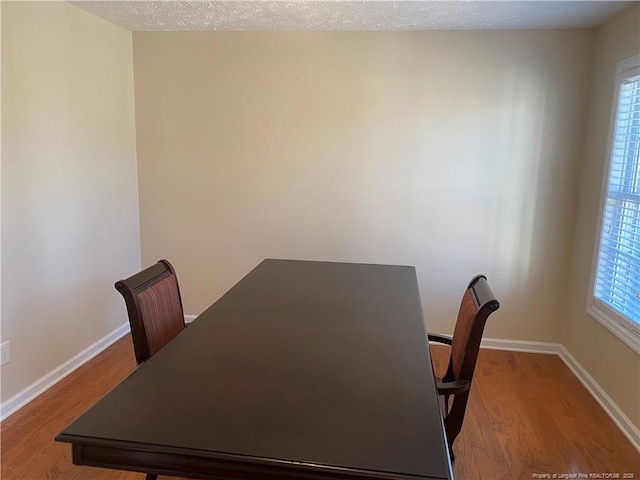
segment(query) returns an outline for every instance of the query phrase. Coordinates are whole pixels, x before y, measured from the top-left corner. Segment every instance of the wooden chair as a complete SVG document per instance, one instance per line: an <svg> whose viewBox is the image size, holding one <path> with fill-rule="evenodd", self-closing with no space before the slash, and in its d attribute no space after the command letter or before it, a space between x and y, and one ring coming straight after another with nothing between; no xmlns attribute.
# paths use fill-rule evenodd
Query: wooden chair
<svg viewBox="0 0 640 480"><path fill-rule="evenodd" d="M116 290L121 293L124 298L128 313L137 364L143 363L185 328L182 302L176 275L172 265L166 260L161 260L154 265L126 279L115 283ZM148 473L145 480L156 480L158 475Z"/></svg>
<svg viewBox="0 0 640 480"><path fill-rule="evenodd" d="M485 324L488 316L499 308L499 302L495 299L484 275L478 275L472 279L463 295L454 332L452 337L441 335L428 334L428 341L450 345L450 356L448 366L444 377L440 378L436 375L436 382L439 398L440 409L443 417L448 446L451 460L454 460L452 445L461 430L478 353Z"/></svg>
<svg viewBox="0 0 640 480"><path fill-rule="evenodd" d="M167 260L160 261L146 269L126 279L115 283L115 289L123 295L126 304L137 363L141 364L148 359L185 328L183 308L175 270Z"/></svg>

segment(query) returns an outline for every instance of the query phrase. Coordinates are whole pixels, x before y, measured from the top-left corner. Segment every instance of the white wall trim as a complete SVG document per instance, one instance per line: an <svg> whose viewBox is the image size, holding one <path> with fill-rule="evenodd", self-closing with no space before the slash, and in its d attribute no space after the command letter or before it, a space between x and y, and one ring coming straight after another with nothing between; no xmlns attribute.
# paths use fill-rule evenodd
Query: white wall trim
<svg viewBox="0 0 640 480"><path fill-rule="evenodd" d="M596 381L581 365L565 347L561 346L559 356L569 368L625 435L636 449L640 452L640 429L634 425L631 421Z"/></svg>
<svg viewBox="0 0 640 480"><path fill-rule="evenodd" d="M528 341L510 340L486 338L481 339L481 348L485 348L495 350L500 350L546 354L554 354L559 355L561 347L561 344L555 343Z"/></svg>
<svg viewBox="0 0 640 480"><path fill-rule="evenodd" d="M586 310L588 314L638 354L640 354L640 326L634 324L623 316L618 314L594 297L591 297Z"/></svg>
<svg viewBox="0 0 640 480"><path fill-rule="evenodd" d="M196 315L184 315L185 321L186 324L190 323L198 316Z"/></svg>
<svg viewBox="0 0 640 480"><path fill-rule="evenodd" d="M557 354L604 410L636 449L640 452L640 431L596 381L562 344L554 343L496 339L486 338L481 341L481 348L547 354Z"/></svg>
<svg viewBox="0 0 640 480"><path fill-rule="evenodd" d="M77 369L103 351L130 331L129 323L127 322L114 330L67 361L42 377L15 395L0 404L0 420L4 420L28 403L30 402Z"/></svg>

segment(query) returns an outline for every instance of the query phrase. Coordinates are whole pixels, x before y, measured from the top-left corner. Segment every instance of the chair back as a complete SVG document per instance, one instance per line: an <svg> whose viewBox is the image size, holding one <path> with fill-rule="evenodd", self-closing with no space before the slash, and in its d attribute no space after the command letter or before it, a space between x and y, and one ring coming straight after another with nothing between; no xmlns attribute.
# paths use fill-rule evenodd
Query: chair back
<svg viewBox="0 0 640 480"><path fill-rule="evenodd" d="M442 380L444 382L467 382L468 386L465 391L445 396L444 409L444 421L450 445L461 430L482 336L487 318L500 307L499 303L495 298L484 275L478 275L472 279L463 295L451 343L450 358L446 373ZM448 397L453 397L450 403Z"/></svg>
<svg viewBox="0 0 640 480"><path fill-rule="evenodd" d="M122 294L126 304L137 363L140 364L148 359L185 328L183 308L176 274L171 264L166 259L160 261L146 269L126 279L115 283L116 290Z"/></svg>

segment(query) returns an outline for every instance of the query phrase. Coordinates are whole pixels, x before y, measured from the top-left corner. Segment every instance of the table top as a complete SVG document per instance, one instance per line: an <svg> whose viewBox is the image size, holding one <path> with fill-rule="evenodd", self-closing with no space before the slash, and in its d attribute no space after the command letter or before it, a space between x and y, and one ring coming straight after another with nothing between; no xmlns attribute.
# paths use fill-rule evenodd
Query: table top
<svg viewBox="0 0 640 480"><path fill-rule="evenodd" d="M414 267L267 259L261 263L169 343L63 431L56 440L101 445L145 445L157 451L186 451L193 455L240 457L257 463L274 462L318 469L381 472L388 478L448 478L450 470L424 327Z"/></svg>

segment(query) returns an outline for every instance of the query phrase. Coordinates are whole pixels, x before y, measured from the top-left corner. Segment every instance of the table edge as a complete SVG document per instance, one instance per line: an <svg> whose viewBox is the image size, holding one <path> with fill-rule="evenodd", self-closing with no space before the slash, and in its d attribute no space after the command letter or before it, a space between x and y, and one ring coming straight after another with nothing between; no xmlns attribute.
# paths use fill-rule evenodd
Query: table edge
<svg viewBox="0 0 640 480"><path fill-rule="evenodd" d="M164 475L185 475L185 470L162 467L166 463L163 459L178 459L192 463L193 471L188 473L195 478L208 478L215 479L232 477L221 477L219 473L213 473L212 468L220 468L224 470L234 469L234 478L242 479L242 473L248 474L248 478L254 478L257 473L266 480L281 478L320 480L330 479L358 480L447 480L442 477L438 477L361 469L314 463L220 452L205 451L176 447L151 445L113 440L91 438L60 433L53 439L57 442L71 443L73 464L100 467L114 468ZM113 465L120 458L128 461ZM138 463L131 462L132 456L138 458ZM109 457L109 461L100 460Z"/></svg>

